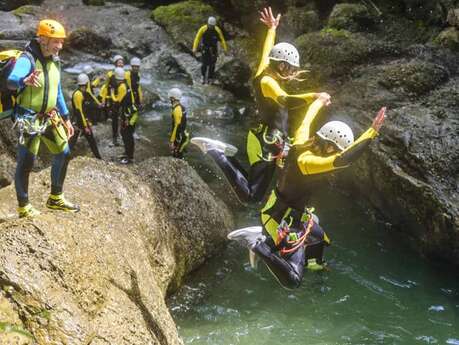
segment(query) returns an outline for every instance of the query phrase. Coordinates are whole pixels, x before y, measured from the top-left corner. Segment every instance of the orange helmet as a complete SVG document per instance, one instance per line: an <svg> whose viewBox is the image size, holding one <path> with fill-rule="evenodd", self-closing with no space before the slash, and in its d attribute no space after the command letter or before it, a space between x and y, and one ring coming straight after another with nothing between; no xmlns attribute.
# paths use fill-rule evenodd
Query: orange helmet
<svg viewBox="0 0 459 345"><path fill-rule="evenodd" d="M46 19L40 21L37 30L37 36L41 36L53 38L66 38L66 35L64 27L58 22L54 20Z"/></svg>

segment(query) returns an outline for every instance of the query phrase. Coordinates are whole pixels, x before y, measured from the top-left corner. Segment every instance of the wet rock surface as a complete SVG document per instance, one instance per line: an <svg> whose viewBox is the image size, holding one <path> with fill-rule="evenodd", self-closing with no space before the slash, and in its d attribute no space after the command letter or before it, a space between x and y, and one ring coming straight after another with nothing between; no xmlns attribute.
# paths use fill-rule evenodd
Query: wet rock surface
<svg viewBox="0 0 459 345"><path fill-rule="evenodd" d="M185 276L218 250L225 240L225 235L232 227L231 215L225 206L210 193L206 185L184 161L167 158L146 161L139 167L142 178L127 169L87 158L80 158L71 162L65 188L67 197L81 206L81 212L76 214L47 210L44 206L49 189L49 169L31 176L31 201L43 213L32 220L16 219L13 187L0 190L0 287L0 319L16 327L8 335L14 336L14 330L24 330L27 338L34 340L39 344L182 344L164 301L166 294L175 290Z"/></svg>

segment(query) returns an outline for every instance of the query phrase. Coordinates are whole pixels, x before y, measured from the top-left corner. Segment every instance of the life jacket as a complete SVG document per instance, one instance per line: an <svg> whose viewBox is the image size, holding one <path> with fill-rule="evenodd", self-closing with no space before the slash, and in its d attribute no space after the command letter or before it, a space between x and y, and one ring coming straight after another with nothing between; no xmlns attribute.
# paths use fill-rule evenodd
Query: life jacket
<svg viewBox="0 0 459 345"><path fill-rule="evenodd" d="M6 118L10 117L15 104L17 95L23 90L10 90L7 86L7 82L8 78L12 71L15 65L17 60L22 56L26 57L30 60L32 67L30 71L31 73L35 67L35 60L32 55L28 51L24 52L19 50L8 50L6 51L1 51L0 54L0 119Z"/></svg>
<svg viewBox="0 0 459 345"><path fill-rule="evenodd" d="M30 53L33 57L35 62L35 69L42 70L38 77L41 87L26 86L22 92L17 96L17 104L22 107L37 113L47 113L56 108L57 102L58 91L60 80L60 69L61 71L60 61L56 58L53 57L45 58L42 54L38 43L34 38L26 48L26 51Z"/></svg>

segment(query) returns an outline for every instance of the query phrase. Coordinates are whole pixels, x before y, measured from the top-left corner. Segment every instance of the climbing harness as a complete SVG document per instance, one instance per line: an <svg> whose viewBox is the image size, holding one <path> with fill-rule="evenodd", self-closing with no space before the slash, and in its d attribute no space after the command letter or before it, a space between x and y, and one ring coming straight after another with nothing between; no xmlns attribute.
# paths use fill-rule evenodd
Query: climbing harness
<svg viewBox="0 0 459 345"><path fill-rule="evenodd" d="M292 218L289 225L284 219L279 226L277 231L278 235L276 243L277 246L282 245L282 247L280 250L280 254L283 255L290 254L295 252L302 246L307 243L307 239L312 229L314 222L314 218L313 214L314 208L306 208L301 219L301 223L303 228L300 232L296 232L290 231L290 227L292 223Z"/></svg>
<svg viewBox="0 0 459 345"><path fill-rule="evenodd" d="M56 109L53 109L49 112L44 114L42 113L36 113L32 111L23 109L27 112L16 116L16 119L11 129L17 128L19 132L19 144L24 145L25 143L25 136L29 136L31 137L43 134L50 125L57 128L61 123L65 128L68 133L68 127L61 117ZM63 139L67 139L57 130L58 135Z"/></svg>

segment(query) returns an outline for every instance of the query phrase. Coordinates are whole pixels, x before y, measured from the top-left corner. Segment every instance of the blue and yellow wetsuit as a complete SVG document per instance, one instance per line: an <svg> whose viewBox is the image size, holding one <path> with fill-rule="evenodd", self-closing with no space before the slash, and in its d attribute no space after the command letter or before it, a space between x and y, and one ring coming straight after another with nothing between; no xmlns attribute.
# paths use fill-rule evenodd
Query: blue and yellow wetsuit
<svg viewBox="0 0 459 345"><path fill-rule="evenodd" d="M269 54L275 42L275 29L271 27L268 31L264 44L262 56L253 83L260 120L259 126L249 131L247 142L247 150L250 169L248 173L244 170L234 157L227 157L221 152L215 150L207 152L222 170L239 198L242 202L260 201L262 200L272 179L276 166L276 159L281 156L288 141L290 128L289 110L299 108L307 109L308 103L317 97L317 93L290 95L283 90L277 79L277 75L272 70L269 65Z"/></svg>
<svg viewBox="0 0 459 345"><path fill-rule="evenodd" d="M321 148L309 142L311 125L323 104L319 99L311 104L300 127L296 131L292 147L286 159L286 163L279 176L276 187L272 192L261 212L261 220L264 233L268 239L255 245L252 250L261 257L283 286L290 288L298 287L302 280L305 261L314 258L319 266L322 262L323 247L331 242L320 226L314 222L305 247L301 246L298 250L284 256L277 254L284 244L283 240L279 237L281 224L288 224L290 232L301 235L304 231L308 215L306 209L311 191L315 183L327 173L348 166L360 156L378 133L372 128L363 133L355 142L343 151L328 156L316 153Z"/></svg>
<svg viewBox="0 0 459 345"><path fill-rule="evenodd" d="M214 79L215 67L218 56L218 41L220 41L225 52L227 51L227 44L221 30L218 26L211 26L206 24L201 27L198 31L195 37L192 50L196 52L201 41L202 43L201 47L202 57L202 61L201 71L204 83L209 80Z"/></svg>
<svg viewBox="0 0 459 345"><path fill-rule="evenodd" d="M92 131L92 126L90 121L86 115L88 107L89 109L93 101L91 94L87 91L84 91L79 88L74 92L72 96L73 116L73 122L75 125L75 131L74 136L70 139L69 144L72 150L77 141L80 135L83 134L87 140L90 147L93 153L96 158L101 159L97 144ZM89 90L88 88L85 90Z"/></svg>
<svg viewBox="0 0 459 345"><path fill-rule="evenodd" d="M172 111L171 116L172 120L171 133L169 141L173 146L172 155L177 158L182 158L184 149L185 149L189 142L190 136L186 129L187 123L187 114L186 110L181 103L175 100L172 106Z"/></svg>
<svg viewBox="0 0 459 345"><path fill-rule="evenodd" d="M40 87L25 86L24 80L32 71L32 63L28 57L22 56L18 59L7 81L9 89L14 90L23 89L17 99L18 107L14 116L32 118L32 115L40 114L35 120L36 124L43 124L49 119L48 125L43 134L34 134L24 133L24 142L18 145L17 164L15 176L15 184L19 206L24 208L28 203L28 182L30 173L41 142L43 142L54 156L51 171L51 195L61 195L67 169L70 151L63 122L68 120L69 113L63 95L60 79L60 63L50 58L45 58L42 54L37 40L32 40L25 49L35 58L35 69L41 71L39 76ZM48 117L56 108L59 116Z"/></svg>

